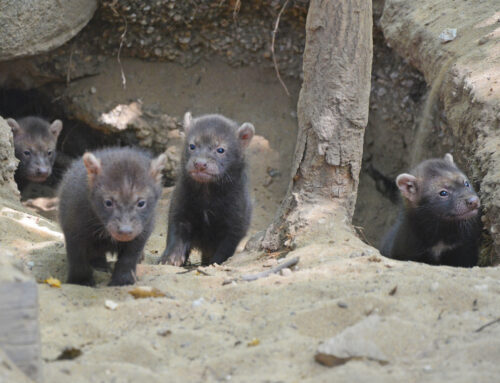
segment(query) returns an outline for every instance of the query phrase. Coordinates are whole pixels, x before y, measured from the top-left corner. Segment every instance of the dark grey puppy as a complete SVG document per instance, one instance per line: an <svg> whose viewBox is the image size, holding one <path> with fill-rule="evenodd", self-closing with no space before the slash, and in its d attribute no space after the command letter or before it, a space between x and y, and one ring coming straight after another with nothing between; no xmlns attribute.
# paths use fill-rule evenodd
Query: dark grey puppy
<svg viewBox="0 0 500 383"><path fill-rule="evenodd" d="M24 188L28 181L35 182L44 182L51 174L56 155L56 147L57 139L62 129L63 125L60 120L55 120L50 124L41 118L29 116L22 118L17 121L11 118L6 120L12 130L14 139L15 155L19 160L18 168L15 174L15 179L20 189Z"/></svg>
<svg viewBox="0 0 500 383"><path fill-rule="evenodd" d="M165 164L165 154L153 160L146 154L138 149L128 148L111 148L84 154L82 158L74 162L63 178L60 188L59 219L65 238L69 270L68 283L87 285L95 285L92 267L107 268L105 252L118 252L118 259L113 272L110 285L125 285L135 283L136 265L141 256L145 244L153 229L154 223L154 211L162 189L162 170Z"/></svg>
<svg viewBox="0 0 500 383"><path fill-rule="evenodd" d="M233 255L239 242L247 232L250 223L252 206L249 195L244 152L254 135L254 126L247 122L239 126L233 121L219 115L206 115L193 119L190 113L186 113L184 120L184 127L186 135L181 164L180 174L171 200L168 223L167 245L160 262L179 266L184 264L193 248L201 249L202 255L202 264L221 263Z"/></svg>
<svg viewBox="0 0 500 383"><path fill-rule="evenodd" d="M383 239L381 247L381 254L395 259L408 260L433 264L467 267L476 266L478 259L478 245L480 234L480 227L478 217L480 202L478 197L469 181L462 171L455 165L452 155L448 153L441 159L431 159L423 162L416 167L411 174L401 174L397 177L396 182L403 198L403 205L397 221Z"/></svg>

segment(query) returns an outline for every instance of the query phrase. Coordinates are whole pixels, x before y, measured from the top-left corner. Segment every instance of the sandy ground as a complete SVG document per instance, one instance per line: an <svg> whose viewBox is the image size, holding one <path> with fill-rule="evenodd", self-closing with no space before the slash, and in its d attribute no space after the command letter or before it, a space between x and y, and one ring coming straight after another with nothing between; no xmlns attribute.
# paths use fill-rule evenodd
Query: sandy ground
<svg viewBox="0 0 500 383"><path fill-rule="evenodd" d="M375 250L366 246L340 225L331 238L290 252L286 258L300 257L298 268L284 275L275 275L252 282L225 282L246 273L260 272L276 265L280 260L258 253L238 253L223 266L213 266L185 273L183 268L151 264L164 237L156 231L148 245L146 262L138 267L139 285L156 287L167 296L135 300L128 292L132 287L105 287L110 275L98 272L99 287L93 288L63 284L61 288L53 288L43 283L39 284L41 334L45 382L135 382L141 380L152 382L199 382L226 381L249 382L355 381L392 382L444 382L495 382L500 371L497 361L500 356L500 324L493 324L476 333L480 327L499 317L500 270L496 268L458 269L392 261L379 256ZM7 246L25 250L25 262L39 281L50 275L63 279L65 272L64 247L56 226L50 222L4 209L0 217L0 231L18 232L18 237ZM353 360L339 367L329 368L314 362L314 355L321 342L356 324L367 327L358 336L376 344L390 362L384 365L365 359ZM82 354L73 360L56 360L65 348L77 348ZM104 307L107 299L119 304L115 311Z"/></svg>

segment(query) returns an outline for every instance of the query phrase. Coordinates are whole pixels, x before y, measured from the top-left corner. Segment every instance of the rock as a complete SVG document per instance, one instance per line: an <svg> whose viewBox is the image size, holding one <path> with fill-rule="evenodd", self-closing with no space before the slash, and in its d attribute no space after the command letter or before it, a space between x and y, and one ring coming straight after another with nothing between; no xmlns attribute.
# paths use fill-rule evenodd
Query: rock
<svg viewBox="0 0 500 383"><path fill-rule="evenodd" d="M3 382L29 383L32 383L33 381L23 374L4 352L0 348L0 381Z"/></svg>
<svg viewBox="0 0 500 383"><path fill-rule="evenodd" d="M338 307L343 308L348 308L348 304L342 301L338 301L337 304Z"/></svg>
<svg viewBox="0 0 500 383"><path fill-rule="evenodd" d="M150 149L156 153L165 152L167 159L164 172L168 181L176 179L178 166L180 162L180 153L178 149L183 137L180 133L180 124L177 119L152 107L144 105L141 100L136 100L129 103L118 103L113 100L99 100L91 94L71 93L70 88L64 98L68 105L70 116L83 121L95 130L103 132L108 136L120 137L120 141L126 144L139 146Z"/></svg>
<svg viewBox="0 0 500 383"><path fill-rule="evenodd" d="M347 328L335 337L329 339L319 346L314 359L319 363L331 367L338 366L346 363L352 359L366 359L376 361L382 364L388 364L388 359L384 354L372 340L368 338L372 333L372 329L377 327L380 322L380 316L374 315L363 320L352 326Z"/></svg>
<svg viewBox="0 0 500 383"><path fill-rule="evenodd" d="M105 302L104 304L107 309L114 311L118 306L119 305L115 302L111 300L105 300Z"/></svg>
<svg viewBox="0 0 500 383"><path fill-rule="evenodd" d="M22 62L13 62L9 69L0 65L0 85L13 85L12 77L16 76L15 88L21 83L27 89L52 81L66 81L68 76L73 79L94 73L98 56L116 57L120 48L122 57L131 57L148 60L173 61L188 68L206 57L217 55L233 67L252 64L258 64L273 69L273 60L262 59L265 53L270 59L271 37L277 14L283 5L274 0L260 2L242 2L237 17L233 17L234 3L209 0L200 1L194 8L189 2L171 1L156 1L151 3L151 9L145 12L140 1L92 0L45 0L37 2L26 0L7 0L6 13L0 5L0 52L4 52L3 45L9 45L10 51L5 51L11 58L35 54L59 47L52 51ZM280 20L279 35L276 41L276 57L282 75L300 78L305 40L305 23L308 6L308 0L301 0L289 3ZM19 42L29 40L33 49L27 52ZM99 3L91 24L78 33L91 17ZM16 11L20 11L23 16L19 25ZM3 43L4 34L16 32L11 36ZM71 54L73 64L68 72L68 60ZM25 10L28 3L35 4L29 12ZM127 25L125 37L121 37Z"/></svg>
<svg viewBox="0 0 500 383"><path fill-rule="evenodd" d="M457 33L457 29L455 28L447 28L443 30L439 36L439 40L440 39L442 43L446 43L452 41L456 38Z"/></svg>
<svg viewBox="0 0 500 383"><path fill-rule="evenodd" d="M290 276L292 274L292 270L289 268L285 268L281 270L280 271L280 275L283 276Z"/></svg>
<svg viewBox="0 0 500 383"><path fill-rule="evenodd" d="M30 56L49 51L62 45L78 33L89 21L97 8L97 0L73 0L69 1L47 0L36 1L24 0L6 1L0 7L0 61L10 60L24 56Z"/></svg>
<svg viewBox="0 0 500 383"><path fill-rule="evenodd" d="M165 328L157 330L157 333L159 336L166 337L172 334L172 331L170 329Z"/></svg>
<svg viewBox="0 0 500 383"><path fill-rule="evenodd" d="M14 150L13 137L11 129L4 119L0 116L0 192L0 196L10 199L14 198L18 199L19 193L14 178L14 174L17 167L18 161L14 154Z"/></svg>
<svg viewBox="0 0 500 383"><path fill-rule="evenodd" d="M204 303L204 299L205 298L201 297L200 298L192 302L192 307L195 308L200 306Z"/></svg>
<svg viewBox="0 0 500 383"><path fill-rule="evenodd" d="M14 257L2 247L2 256L0 260L0 347L18 368L29 377L36 381L41 381L42 373L41 349L39 329L39 321L38 314L39 310L37 286L35 280L22 272L19 265L14 261Z"/></svg>

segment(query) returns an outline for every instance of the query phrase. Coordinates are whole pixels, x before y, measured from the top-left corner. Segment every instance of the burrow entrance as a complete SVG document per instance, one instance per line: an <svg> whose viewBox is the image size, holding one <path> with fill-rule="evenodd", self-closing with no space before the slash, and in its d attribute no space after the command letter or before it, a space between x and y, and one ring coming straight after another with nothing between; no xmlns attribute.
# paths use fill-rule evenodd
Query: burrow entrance
<svg viewBox="0 0 500 383"><path fill-rule="evenodd" d="M63 120L64 127L57 144L58 153L53 177L44 184L31 184L22 194L22 200L30 200L28 206L35 207L46 200L32 201L39 197L53 197L62 174L72 160L82 155L85 151L108 146L141 146L156 155L166 150L171 162L164 178L165 182L164 205L168 204L169 193L175 181L182 130L181 122L184 113L189 110L195 116L207 113L221 113L241 123L248 121L256 126L256 135L248 150L249 169L254 207L254 216L250 234L266 229L286 192L290 166L295 146L297 131L296 103L300 86L300 79L286 79L292 96L288 97L279 83L272 68L253 67L233 68L216 58L198 63L189 68L170 63L154 63L131 59L123 59L122 64L127 77L127 88L123 88L119 77L120 67L113 56L103 61L98 75L75 81L68 85L51 85L28 91L9 89L0 90L2 101L0 112L1 116L17 118L28 115L37 115L51 121L57 118ZM118 121L124 122L123 126L103 123L103 116L112 116ZM55 219L56 211L46 212L43 207L37 211L48 218ZM128 114L122 111L135 111L138 116L128 119L122 119Z"/></svg>
<svg viewBox="0 0 500 383"><path fill-rule="evenodd" d="M429 113L431 132L427 134L420 152L421 159L443 156L447 152L453 152L454 144L452 136L446 132L449 128L439 100L428 100L429 90L422 74L407 63L386 45L382 32L375 21L374 32L374 54L373 58L369 121L366 129L363 153L363 162L353 223L358 229L362 238L371 245L378 248L383 235L394 224L399 208L400 194L395 184L395 179L398 174L409 171L412 166L411 161L416 133L423 118L422 114L426 108ZM459 156L455 153L455 161L460 165L464 165ZM428 101L436 104L427 105Z"/></svg>

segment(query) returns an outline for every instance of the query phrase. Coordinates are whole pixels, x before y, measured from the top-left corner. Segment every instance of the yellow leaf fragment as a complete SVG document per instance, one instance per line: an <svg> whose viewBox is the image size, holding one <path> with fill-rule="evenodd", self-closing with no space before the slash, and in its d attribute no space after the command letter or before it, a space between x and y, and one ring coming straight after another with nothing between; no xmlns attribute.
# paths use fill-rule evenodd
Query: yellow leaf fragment
<svg viewBox="0 0 500 383"><path fill-rule="evenodd" d="M138 286L128 292L131 295L136 299L152 297L165 297L166 295L162 292L156 288L147 286Z"/></svg>
<svg viewBox="0 0 500 383"><path fill-rule="evenodd" d="M61 287L61 281L55 278L50 277L43 281L49 285L49 286L59 288Z"/></svg>
<svg viewBox="0 0 500 383"><path fill-rule="evenodd" d="M248 347L252 347L256 346L260 344L260 340L257 338L255 338L251 340L247 345Z"/></svg>

